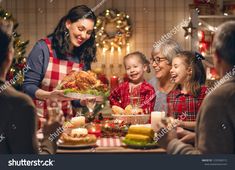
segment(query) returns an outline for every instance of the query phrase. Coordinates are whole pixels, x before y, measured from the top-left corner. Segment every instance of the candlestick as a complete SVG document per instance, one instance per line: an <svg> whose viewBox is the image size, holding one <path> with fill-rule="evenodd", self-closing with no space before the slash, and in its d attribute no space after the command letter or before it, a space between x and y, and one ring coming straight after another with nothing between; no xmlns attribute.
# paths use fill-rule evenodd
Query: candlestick
<svg viewBox="0 0 235 170"><path fill-rule="evenodd" d="M118 47L118 63L121 64L122 62L122 51L120 47Z"/></svg>
<svg viewBox="0 0 235 170"><path fill-rule="evenodd" d="M105 64L106 62L106 48L103 48L102 51L102 63Z"/></svg>
<svg viewBox="0 0 235 170"><path fill-rule="evenodd" d="M104 62L101 66L102 70L102 73L105 74L105 66Z"/></svg>
<svg viewBox="0 0 235 170"><path fill-rule="evenodd" d="M118 85L119 84L118 79L118 77L114 75L112 76L111 77L110 82L110 86L111 90L115 89Z"/></svg>
<svg viewBox="0 0 235 170"><path fill-rule="evenodd" d="M114 54L114 47L112 45L110 52L110 64L111 66L112 62Z"/></svg>
<svg viewBox="0 0 235 170"><path fill-rule="evenodd" d="M163 111L164 112L155 111L153 112L151 112L151 128L155 131L157 131L157 123L162 121L160 120L165 117L165 112Z"/></svg>
<svg viewBox="0 0 235 170"><path fill-rule="evenodd" d="M122 64L120 64L118 65L119 71L119 75L122 76Z"/></svg>
<svg viewBox="0 0 235 170"><path fill-rule="evenodd" d="M130 52L130 45L131 44L127 43L126 48L126 53L129 54Z"/></svg>

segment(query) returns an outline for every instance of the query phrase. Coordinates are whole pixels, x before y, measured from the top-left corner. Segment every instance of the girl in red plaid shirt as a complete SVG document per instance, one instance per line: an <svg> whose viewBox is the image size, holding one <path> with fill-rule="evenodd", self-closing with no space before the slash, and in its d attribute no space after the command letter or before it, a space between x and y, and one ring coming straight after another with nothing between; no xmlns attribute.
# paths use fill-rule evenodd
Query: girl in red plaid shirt
<svg viewBox="0 0 235 170"><path fill-rule="evenodd" d="M178 85L175 90L171 91L167 96L168 110L168 116L171 116L179 120L179 126L188 129L194 129L195 125L196 116L203 100L206 94L207 88L203 85L205 84L206 76L205 70L201 61L205 58L200 54L196 52L184 51L177 54L174 58L172 62L172 68L170 72L173 80Z"/></svg>
<svg viewBox="0 0 235 170"><path fill-rule="evenodd" d="M153 110L155 102L156 95L154 89L150 84L145 81L144 77L144 73L145 71L150 72L149 62L146 58L145 55L139 52L133 52L124 57L124 64L129 81L124 82L122 83L116 88L112 91L109 97L109 99L111 106L115 105L125 109L126 106L130 104L130 96L132 96L135 94L139 95L140 99L140 107L143 109L144 113L149 113Z"/></svg>

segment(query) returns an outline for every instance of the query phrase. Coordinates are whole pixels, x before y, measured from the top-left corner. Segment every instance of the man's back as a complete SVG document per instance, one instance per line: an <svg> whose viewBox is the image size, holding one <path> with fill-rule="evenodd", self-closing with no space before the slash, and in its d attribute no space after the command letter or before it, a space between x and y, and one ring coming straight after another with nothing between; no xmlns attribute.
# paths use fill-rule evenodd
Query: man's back
<svg viewBox="0 0 235 170"><path fill-rule="evenodd" d="M26 95L22 93L17 91L11 87L4 89L2 88L0 95L0 153L6 154L9 153L33 153L37 152L36 140L35 133L35 112L34 105L31 99ZM1 81L0 81L0 86L5 84Z"/></svg>
<svg viewBox="0 0 235 170"><path fill-rule="evenodd" d="M228 153L235 153L235 143L234 139L235 125L235 79L234 77L229 80L225 82L219 87L218 87L208 95L203 103L203 107L201 108L197 123L197 130L196 128L197 134L196 145L202 153L221 153L219 154Z"/></svg>

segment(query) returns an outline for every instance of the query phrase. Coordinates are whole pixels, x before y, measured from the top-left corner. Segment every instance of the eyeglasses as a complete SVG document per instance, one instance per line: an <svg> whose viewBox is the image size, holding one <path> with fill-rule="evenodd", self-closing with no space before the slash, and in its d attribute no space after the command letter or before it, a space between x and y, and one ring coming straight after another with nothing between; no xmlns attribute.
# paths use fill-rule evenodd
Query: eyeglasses
<svg viewBox="0 0 235 170"><path fill-rule="evenodd" d="M165 58L155 57L151 57L150 60L151 64L156 63L154 64L159 64L161 61L166 60L168 59Z"/></svg>

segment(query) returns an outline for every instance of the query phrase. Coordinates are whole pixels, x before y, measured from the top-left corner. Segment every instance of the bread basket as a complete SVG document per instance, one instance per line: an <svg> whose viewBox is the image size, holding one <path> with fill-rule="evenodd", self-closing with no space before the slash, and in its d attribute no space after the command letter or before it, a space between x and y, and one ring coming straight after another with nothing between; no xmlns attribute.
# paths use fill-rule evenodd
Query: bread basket
<svg viewBox="0 0 235 170"><path fill-rule="evenodd" d="M120 115L114 114L112 115L114 119L123 121L126 124L148 124L150 121L150 114L133 115Z"/></svg>

